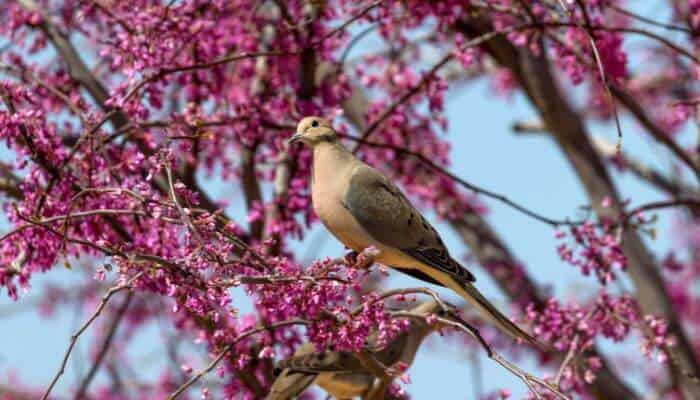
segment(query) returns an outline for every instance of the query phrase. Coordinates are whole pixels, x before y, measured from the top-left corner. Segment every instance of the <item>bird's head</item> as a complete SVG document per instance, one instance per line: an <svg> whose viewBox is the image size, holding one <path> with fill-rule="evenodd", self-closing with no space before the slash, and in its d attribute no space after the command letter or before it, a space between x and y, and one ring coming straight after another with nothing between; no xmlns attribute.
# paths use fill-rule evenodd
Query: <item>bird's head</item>
<svg viewBox="0 0 700 400"><path fill-rule="evenodd" d="M313 147L318 144L324 142L336 142L337 136L330 122L320 117L311 116L303 118L299 123L296 132L289 140L290 144L298 141Z"/></svg>

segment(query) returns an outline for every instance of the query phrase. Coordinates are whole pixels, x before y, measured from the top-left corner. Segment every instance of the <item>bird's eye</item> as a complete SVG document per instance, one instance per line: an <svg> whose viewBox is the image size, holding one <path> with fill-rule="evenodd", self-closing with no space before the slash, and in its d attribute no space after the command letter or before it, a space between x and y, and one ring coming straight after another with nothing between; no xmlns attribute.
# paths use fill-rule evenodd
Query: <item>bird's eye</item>
<svg viewBox="0 0 700 400"><path fill-rule="evenodd" d="M319 125L318 121L316 120L312 120L311 125L313 127L318 127Z"/></svg>

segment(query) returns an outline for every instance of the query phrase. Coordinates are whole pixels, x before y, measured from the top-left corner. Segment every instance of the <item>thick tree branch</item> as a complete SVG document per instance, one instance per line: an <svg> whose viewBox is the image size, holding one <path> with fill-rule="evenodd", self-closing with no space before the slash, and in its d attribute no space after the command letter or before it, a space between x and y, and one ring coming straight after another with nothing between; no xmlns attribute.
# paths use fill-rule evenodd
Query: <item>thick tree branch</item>
<svg viewBox="0 0 700 400"><path fill-rule="evenodd" d="M247 210L250 212L254 207L262 205L262 196L256 172L255 161L255 147L251 148L241 148L241 163L240 167L241 179ZM249 230L251 237L260 240L263 233L263 221L259 219L254 221L250 225Z"/></svg>
<svg viewBox="0 0 700 400"><path fill-rule="evenodd" d="M63 33L44 15L38 25L40 29L54 46L61 59L67 65L70 76L88 91L97 104L105 111L116 131L131 125L128 116L119 110L107 107L105 103L109 98L109 93L105 87L88 68L74 47ZM213 212L217 207L207 194L197 187L189 188L197 192L202 206ZM154 154L148 144L140 139L135 141L142 153L148 156ZM29 11L39 11L36 4L33 0L19 0L21 5ZM166 183L162 180L153 179L161 193L167 193ZM185 182L183 177L177 176L178 180Z"/></svg>
<svg viewBox="0 0 700 400"><path fill-rule="evenodd" d="M547 59L533 55L528 50L514 47L506 38L498 36L482 47L502 65L509 68L551 132L557 143L574 168L586 190L592 207L600 217L614 216L622 211L620 197L599 157L589 139L581 119L568 103L567 99L557 87ZM636 231L628 229L623 232L622 246L628 261L628 271L636 289L636 297L644 313L663 317L669 324L669 329L678 341L677 346L666 350L671 354L673 375L681 384L681 388L686 398L700 398L700 386L687 375L700 376L700 372L694 352L684 333L673 309L657 265ZM483 19L476 17L458 24L457 29L469 36L478 35L493 28ZM605 198L613 199L613 207L605 208L602 204Z"/></svg>
<svg viewBox="0 0 700 400"><path fill-rule="evenodd" d="M544 306L545 300L534 281L521 266L505 243L491 227L484 218L472 211L448 221L474 256L479 264L486 268L495 281L510 300L522 306L532 303L539 309ZM597 372L597 379L587 389L599 399L636 399L640 397L610 370L608 362L601 356L602 366ZM353 126L359 131L363 131L365 127L364 117L369 101L360 87L354 85L350 99L343 104L344 115ZM563 355L556 355L558 361L563 361Z"/></svg>
<svg viewBox="0 0 700 400"><path fill-rule="evenodd" d="M620 164L622 168L629 171L643 181L645 181L659 190L673 197L686 196L696 197L700 198L700 192L683 183L682 181L672 179L665 174L622 151L618 151L615 145L598 136L592 137L592 143L600 158L607 160L614 160L613 163ZM529 134L534 133L538 134L547 133L547 128L539 121L524 121L513 123L513 129L516 134Z"/></svg>

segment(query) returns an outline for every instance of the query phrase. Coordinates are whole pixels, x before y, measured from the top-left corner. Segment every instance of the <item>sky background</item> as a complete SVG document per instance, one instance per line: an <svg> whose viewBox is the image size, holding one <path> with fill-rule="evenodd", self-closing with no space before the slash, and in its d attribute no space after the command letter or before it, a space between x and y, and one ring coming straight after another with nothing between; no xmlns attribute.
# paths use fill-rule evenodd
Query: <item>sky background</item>
<svg viewBox="0 0 700 400"><path fill-rule="evenodd" d="M506 99L495 96L487 81L455 86L447 95L446 115L450 123L447 135L453 146L451 171L472 183L507 196L521 205L553 218L575 217L580 215L580 207L587 204L586 196L568 163L553 142L544 135L518 136L512 133L511 123L536 118L534 111L521 95ZM28 386L45 388L58 367L71 334L94 308L91 304L80 314L64 307L53 319L42 319L30 306L47 281L66 285L75 280L78 272L56 267L47 275L35 275L31 290L14 304L3 291L0 297L0 382L7 382L14 373ZM550 285L554 294L563 301L594 292L599 285L594 277L582 277L575 268L560 261L556 253L553 229L502 204L482 197L489 209L488 220L539 284ZM405 387L415 398L474 399L475 389L471 382L476 370L481 373L484 392L507 387L517 398L526 393L525 384L482 355L475 369L467 352L455 348L456 341L438 339L437 335L420 352L410 372L412 383ZM138 373L147 376L157 371L163 362L162 327L154 325L140 333L128 347L129 354L140 360ZM666 169L670 156L652 143L633 122L623 117L623 150L648 164ZM342 247L317 225L296 248L299 255L336 256L343 253ZM632 198L632 206L661 199L661 195L630 176L612 172L623 198ZM53 393L66 394L87 369L87 364L74 361L86 358L88 341L83 338L79 343L67 370ZM206 186L214 198L233 198L229 210L234 216L243 214L244 204L235 187L219 182L211 182ZM646 240L657 255L662 254L673 245L668 231L673 219L668 212L658 212L660 219L657 225L660 235L655 241ZM468 255L468 251L447 225L428 214L454 255L460 257ZM483 271L476 265L468 265L477 277L478 287L497 304L504 305L503 297ZM588 126L592 133L614 142L616 135L613 125L594 123ZM424 284L392 272L388 287L416 287ZM634 343L616 347L602 341L601 348L618 352L635 349ZM527 370L538 372L531 360L525 358L517 363ZM237 292L234 302L237 306L248 301ZM192 358L192 365L197 369L202 366L204 359ZM363 46L365 50L375 47L370 37ZM319 244L320 248L310 253L309 246ZM623 287L632 287L623 280Z"/></svg>
<svg viewBox="0 0 700 400"><path fill-rule="evenodd" d="M586 197L567 162L551 140L545 136L517 136L510 131L512 122L534 118L533 110L519 95L507 100L493 97L487 81L463 87L448 96L447 115L450 122L449 135L453 144L453 163L451 170L471 182L491 190L508 195L512 200L553 218L574 217L580 214L579 206L587 204ZM26 384L45 386L56 371L71 334L86 316L75 318L75 310L64 310L52 319L43 319L27 305L46 282L70 283L75 277L75 272L56 267L47 275L36 275L32 283L33 289L15 304L3 293L0 297L0 344L0 377L4 380L15 371ZM489 208L488 220L527 267L530 274L542 285L555 283L554 294L561 299L571 298L598 286L594 277L584 278L572 267L560 261L556 254L552 228L494 201L483 199ZM412 383L406 387L418 400L434 394L446 399L474 399L470 383L473 372L466 352L453 350L454 341L431 340L420 352L410 372ZM631 123L623 123L623 148L648 163L663 166L667 155L657 154ZM524 384L485 357L480 361L485 389L508 388L515 394L525 394ZM144 365L149 371L154 371L159 362L151 357L161 334L157 326L141 334L129 348L130 352L147 361ZM638 204L660 199L661 195L641 184L631 176L614 174L622 193ZM319 226L307 235L307 242L322 243L318 256L336 256L343 253L342 247ZM467 250L447 225L430 216L451 250L458 256L468 255ZM477 277L478 285L488 296L503 305L503 297L479 266L469 266ZM662 212L659 224L661 236L651 243L652 248L662 251L669 248L671 241L667 234L670 218ZM56 393L66 392L75 381L76 363L69 363L69 367L59 384ZM393 273L388 287L421 286L418 281ZM216 183L210 189L215 197L229 197L235 189ZM614 141L615 133L610 126L594 126L591 130ZM85 356L87 341L81 340L77 351ZM231 209L243 208L242 199L234 199ZM298 255L308 254L307 244L299 245ZM533 363L526 362L522 365L532 370ZM234 301L248 301L238 294Z"/></svg>

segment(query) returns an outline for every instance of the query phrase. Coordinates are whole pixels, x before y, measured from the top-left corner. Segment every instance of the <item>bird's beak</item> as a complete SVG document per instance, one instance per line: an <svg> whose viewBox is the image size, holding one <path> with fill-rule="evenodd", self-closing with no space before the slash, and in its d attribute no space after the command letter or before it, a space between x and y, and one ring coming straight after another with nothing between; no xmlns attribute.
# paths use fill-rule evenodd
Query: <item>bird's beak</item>
<svg viewBox="0 0 700 400"><path fill-rule="evenodd" d="M298 141L302 138L302 134L298 132L295 133L295 134L290 137L287 141L288 144L290 145Z"/></svg>

